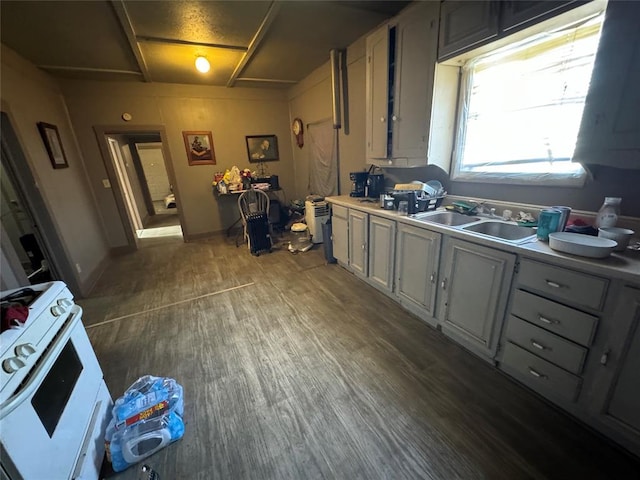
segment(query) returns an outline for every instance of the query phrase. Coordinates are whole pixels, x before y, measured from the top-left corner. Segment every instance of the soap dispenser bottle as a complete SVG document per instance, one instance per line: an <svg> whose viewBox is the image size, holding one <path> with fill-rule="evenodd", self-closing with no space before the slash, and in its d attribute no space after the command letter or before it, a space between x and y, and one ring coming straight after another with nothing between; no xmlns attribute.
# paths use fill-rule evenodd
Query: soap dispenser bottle
<svg viewBox="0 0 640 480"><path fill-rule="evenodd" d="M619 197L605 197L605 200L596 217L595 226L598 228L614 227L617 222L620 210L620 204L622 199Z"/></svg>

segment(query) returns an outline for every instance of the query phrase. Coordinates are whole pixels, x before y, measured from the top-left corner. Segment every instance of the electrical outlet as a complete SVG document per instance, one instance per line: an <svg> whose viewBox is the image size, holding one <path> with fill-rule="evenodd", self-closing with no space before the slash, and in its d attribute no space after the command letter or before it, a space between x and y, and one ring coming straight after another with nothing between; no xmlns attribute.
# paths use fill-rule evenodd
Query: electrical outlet
<svg viewBox="0 0 640 480"><path fill-rule="evenodd" d="M77 273L81 273L82 271L81 267L79 263L76 263L75 265L77 272Z"/></svg>
<svg viewBox="0 0 640 480"><path fill-rule="evenodd" d="M111 185L109 179L104 179L103 178L102 183L105 189L106 188L111 188Z"/></svg>

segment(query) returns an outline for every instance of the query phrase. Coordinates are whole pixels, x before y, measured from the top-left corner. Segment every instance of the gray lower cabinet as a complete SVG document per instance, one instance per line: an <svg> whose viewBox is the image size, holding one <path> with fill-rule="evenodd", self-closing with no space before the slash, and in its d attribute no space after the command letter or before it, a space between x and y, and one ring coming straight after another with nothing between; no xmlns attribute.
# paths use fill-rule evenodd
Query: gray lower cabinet
<svg viewBox="0 0 640 480"><path fill-rule="evenodd" d="M367 277L368 273L368 214L355 209L349 209L348 218L348 237L349 265L353 272L363 277Z"/></svg>
<svg viewBox="0 0 640 480"><path fill-rule="evenodd" d="M616 306L612 311L610 325L598 340L599 349L590 367L585 373L586 380L585 391L586 402L596 428L620 443L636 454L640 456L640 286L624 286L619 295L614 297Z"/></svg>
<svg viewBox="0 0 640 480"><path fill-rule="evenodd" d="M497 351L498 341L503 320L515 264L516 255L456 239L447 238L442 263L440 307L438 317L443 332L472 351L487 359L493 359Z"/></svg>
<svg viewBox="0 0 640 480"><path fill-rule="evenodd" d="M332 205L332 239L333 255L339 262L345 266L349 264L348 226L348 209L338 205Z"/></svg>
<svg viewBox="0 0 640 480"><path fill-rule="evenodd" d="M373 215L369 215L368 268L368 278L369 282L386 293L390 293L393 291L394 271L394 259L396 232L396 223L395 221Z"/></svg>
<svg viewBox="0 0 640 480"><path fill-rule="evenodd" d="M609 289L610 280L602 277L525 258L521 258L511 300L511 306L502 340L502 351L499 356L500 368L539 393L570 410L575 408L582 390L585 365L592 355L589 350L593 344Z"/></svg>
<svg viewBox="0 0 640 480"><path fill-rule="evenodd" d="M440 254L441 234L417 227L399 223L398 227L396 257L395 294L402 305L432 325L436 326L435 313L438 270L438 263Z"/></svg>

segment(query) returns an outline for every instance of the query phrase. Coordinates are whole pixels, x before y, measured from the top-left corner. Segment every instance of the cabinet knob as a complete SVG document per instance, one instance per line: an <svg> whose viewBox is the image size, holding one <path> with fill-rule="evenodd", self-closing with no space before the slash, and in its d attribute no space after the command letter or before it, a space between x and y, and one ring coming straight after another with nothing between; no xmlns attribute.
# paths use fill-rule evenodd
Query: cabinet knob
<svg viewBox="0 0 640 480"><path fill-rule="evenodd" d="M432 273L430 276L430 281L431 283L435 283L435 273Z"/></svg>
<svg viewBox="0 0 640 480"><path fill-rule="evenodd" d="M562 285L558 283L551 280L545 280L547 285L554 288L561 288L562 286Z"/></svg>
<svg viewBox="0 0 640 480"><path fill-rule="evenodd" d="M398 117L395 115L394 115L390 118L392 118L392 122L393 120L394 122L398 120Z"/></svg>
<svg viewBox="0 0 640 480"><path fill-rule="evenodd" d="M384 117L380 117L380 122L383 123L385 122L385 117L383 116Z"/></svg>
<svg viewBox="0 0 640 480"><path fill-rule="evenodd" d="M441 283L441 287L443 290L446 289L447 281L446 277Z"/></svg>
<svg viewBox="0 0 640 480"><path fill-rule="evenodd" d="M603 366L607 364L608 363L608 359L610 352L610 350L608 349L604 351L600 358L600 362Z"/></svg>

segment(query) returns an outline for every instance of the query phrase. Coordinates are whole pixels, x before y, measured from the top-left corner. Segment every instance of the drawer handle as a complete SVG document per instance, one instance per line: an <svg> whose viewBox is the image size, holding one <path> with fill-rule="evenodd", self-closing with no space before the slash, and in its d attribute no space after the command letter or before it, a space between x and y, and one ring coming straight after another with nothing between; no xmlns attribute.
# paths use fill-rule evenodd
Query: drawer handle
<svg viewBox="0 0 640 480"><path fill-rule="evenodd" d="M538 316L540 317L538 317L541 322L549 325L554 324L559 324L560 322L560 321L553 319L549 319L541 315Z"/></svg>
<svg viewBox="0 0 640 480"><path fill-rule="evenodd" d="M548 286L555 288L561 288L564 286L560 284L551 280L547 280L549 279L545 280Z"/></svg>
<svg viewBox="0 0 640 480"><path fill-rule="evenodd" d="M534 340L532 340L530 341L532 346L540 350L546 350L549 348L539 343Z"/></svg>
<svg viewBox="0 0 640 480"><path fill-rule="evenodd" d="M545 375L538 372L531 367L528 367L529 373L535 377L538 378L542 379L546 379L549 378Z"/></svg>

